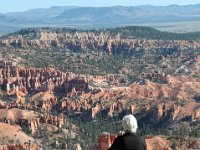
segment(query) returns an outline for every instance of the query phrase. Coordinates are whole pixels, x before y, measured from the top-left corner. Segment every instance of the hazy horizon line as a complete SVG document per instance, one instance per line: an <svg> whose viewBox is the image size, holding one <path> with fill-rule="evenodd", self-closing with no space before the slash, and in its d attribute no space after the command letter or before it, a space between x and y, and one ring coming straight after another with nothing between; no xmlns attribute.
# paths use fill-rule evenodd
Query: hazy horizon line
<svg viewBox="0 0 200 150"><path fill-rule="evenodd" d="M200 3L195 3L197 4L186 4L180 5L182 4L177 4L161 5L154 5L150 4L138 5L129 5L131 6L123 5L119 5L103 6L85 6L67 5L63 6L65 5L61 6L62 5L58 6L60 5L47 7L41 7L29 9L18 11L1 12L0 13L1 14L17 13L24 12L32 10L43 9L48 9L56 7L70 7L85 8L101 8L116 7L132 7L147 6L158 7L162 7L177 6L191 6L200 5Z"/></svg>

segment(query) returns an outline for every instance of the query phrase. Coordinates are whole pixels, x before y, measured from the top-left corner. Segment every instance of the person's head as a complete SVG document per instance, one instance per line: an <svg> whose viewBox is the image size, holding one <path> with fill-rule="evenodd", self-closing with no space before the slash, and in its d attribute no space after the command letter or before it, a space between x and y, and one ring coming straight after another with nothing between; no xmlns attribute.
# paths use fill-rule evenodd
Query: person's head
<svg viewBox="0 0 200 150"><path fill-rule="evenodd" d="M125 132L136 133L138 127L136 118L132 115L130 114L125 116L124 116L122 121L122 125Z"/></svg>

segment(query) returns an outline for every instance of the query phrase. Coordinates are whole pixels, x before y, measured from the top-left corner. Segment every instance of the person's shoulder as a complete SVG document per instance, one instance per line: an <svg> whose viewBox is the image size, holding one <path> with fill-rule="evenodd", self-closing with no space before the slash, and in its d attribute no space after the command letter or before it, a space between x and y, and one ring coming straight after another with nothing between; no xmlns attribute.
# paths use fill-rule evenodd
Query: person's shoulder
<svg viewBox="0 0 200 150"><path fill-rule="evenodd" d="M115 140L115 141L120 142L122 142L124 138L124 135L118 135L116 139Z"/></svg>
<svg viewBox="0 0 200 150"><path fill-rule="evenodd" d="M122 139L124 135L118 135L116 139L120 140L121 139Z"/></svg>

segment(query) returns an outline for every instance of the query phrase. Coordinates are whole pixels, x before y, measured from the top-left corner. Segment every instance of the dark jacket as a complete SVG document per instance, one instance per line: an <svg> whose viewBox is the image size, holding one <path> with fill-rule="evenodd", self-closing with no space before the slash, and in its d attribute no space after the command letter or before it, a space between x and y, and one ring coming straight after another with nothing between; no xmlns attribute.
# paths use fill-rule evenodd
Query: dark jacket
<svg viewBox="0 0 200 150"><path fill-rule="evenodd" d="M146 143L144 137L141 137L133 133L125 133L124 135L120 136L117 137L110 148L107 150L144 150L148 149L146 147Z"/></svg>

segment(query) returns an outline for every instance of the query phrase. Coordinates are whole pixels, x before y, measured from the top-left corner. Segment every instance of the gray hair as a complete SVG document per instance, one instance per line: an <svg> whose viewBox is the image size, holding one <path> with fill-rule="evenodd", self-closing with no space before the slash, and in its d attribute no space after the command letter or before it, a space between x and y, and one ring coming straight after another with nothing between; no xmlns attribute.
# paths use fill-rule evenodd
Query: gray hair
<svg viewBox="0 0 200 150"><path fill-rule="evenodd" d="M136 133L138 127L136 118L132 115L130 114L125 116L124 116L122 121L122 125L125 132L126 131L133 133Z"/></svg>

